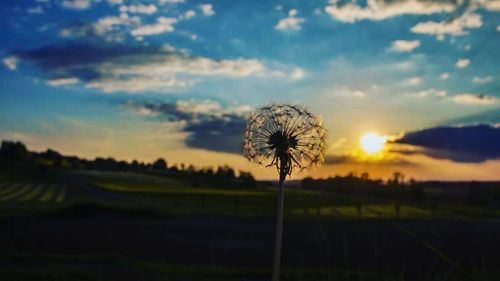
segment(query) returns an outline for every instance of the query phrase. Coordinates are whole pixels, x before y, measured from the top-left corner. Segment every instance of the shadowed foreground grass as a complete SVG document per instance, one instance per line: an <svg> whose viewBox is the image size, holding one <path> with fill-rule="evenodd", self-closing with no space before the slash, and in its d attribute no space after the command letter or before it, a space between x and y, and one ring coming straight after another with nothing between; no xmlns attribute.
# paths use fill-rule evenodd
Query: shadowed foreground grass
<svg viewBox="0 0 500 281"><path fill-rule="evenodd" d="M0 279L5 281L20 280L103 280L111 281L116 280L201 280L205 281L210 280L268 280L271 273L271 268L239 267L195 266L149 262L116 255L83 256L39 255L4 253L0 255ZM289 267L285 265L282 272L282 279L287 281L312 280L367 280L371 281L408 280L403 277L406 269L402 268L400 274L396 274L382 271L334 267L330 269L318 269ZM465 276L456 275L452 271L442 274L433 274L424 280L475 280L479 281L496 280L500 277L500 272L494 273L486 273L485 269L478 266Z"/></svg>
<svg viewBox="0 0 500 281"><path fill-rule="evenodd" d="M15 247L0 252L0 280L238 280L268 280L271 273L270 267L263 267L262 255L270 247L265 243L271 243L272 227L267 227L275 213L275 188L266 184L255 187L223 186L216 182L176 178L152 174L82 171L69 173L68 181L37 181L0 182L0 226L10 227L11 242L16 242ZM459 243L464 241L483 246L497 243L490 238L486 244L477 242L491 230L496 231L500 214L498 209L457 203L440 203L436 206L421 202L397 201L288 188L286 192L285 217L290 231L285 236L289 257L297 264L290 266L284 263L283 280L494 280L500 280L499 270L484 264L498 264L496 256L489 250L489 256L483 263L478 256L481 249ZM406 266L388 268L379 263L378 256L397 264L399 258L406 259L416 254L420 251L440 264L438 269L430 265L415 279ZM181 242L209 260L196 265L188 252L185 262L177 262L177 253L165 248L157 248L162 242L169 247ZM214 242L218 244L218 258L240 261L239 266L210 262ZM168 262L156 256L161 251L172 254ZM73 243L83 243L97 249L73 248ZM258 253L251 256L245 251L257 249L254 243L260 243ZM143 250L152 254L144 258L133 255ZM367 257L370 264L366 267L359 266L360 260ZM476 256L466 261L462 257L468 251ZM429 224L440 229L435 233L428 229ZM108 244L116 243L116 247L104 252ZM473 223L481 224L481 232L477 232ZM457 239L451 244L443 244L443 240ZM253 260L255 264L246 266L245 259ZM466 236L461 232L455 233L453 229L466 230ZM203 250L196 249L200 243L205 243ZM21 229L38 234L23 234ZM452 221L450 228L440 226ZM226 251L236 254L227 258ZM406 247L411 247L414 251L406 252ZM422 258L416 258L412 261L422 262ZM355 249L362 242L365 247ZM48 235L56 237L50 241ZM45 249L43 244L51 242Z"/></svg>

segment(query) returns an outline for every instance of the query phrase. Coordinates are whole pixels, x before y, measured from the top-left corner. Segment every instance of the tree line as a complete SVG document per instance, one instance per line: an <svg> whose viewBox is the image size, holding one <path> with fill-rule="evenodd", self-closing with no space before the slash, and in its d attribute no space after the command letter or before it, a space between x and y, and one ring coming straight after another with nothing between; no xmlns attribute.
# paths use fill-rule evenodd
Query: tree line
<svg viewBox="0 0 500 281"><path fill-rule="evenodd" d="M0 157L13 161L27 162L47 168L60 169L85 170L107 171L120 172L134 172L153 173L161 175L166 174L166 175L189 178L198 177L205 177L233 182L236 181L247 186L252 186L256 185L256 181L254 177L250 172L242 171L238 171L227 165L216 167L208 167L198 168L193 165L175 164L169 166L167 162L163 157L151 162L146 162L135 160L129 162L124 160L117 160L111 157L97 157L92 160L85 159L74 156L66 156L56 151L51 149L41 152L32 152L28 150L25 144L19 141L8 141L4 140L1 144L0 151Z"/></svg>

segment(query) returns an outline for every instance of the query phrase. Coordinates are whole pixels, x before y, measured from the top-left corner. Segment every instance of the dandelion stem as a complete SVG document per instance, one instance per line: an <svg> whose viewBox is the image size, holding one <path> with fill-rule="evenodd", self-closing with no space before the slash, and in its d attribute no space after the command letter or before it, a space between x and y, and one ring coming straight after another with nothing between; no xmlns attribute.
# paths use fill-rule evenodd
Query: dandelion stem
<svg viewBox="0 0 500 281"><path fill-rule="evenodd" d="M286 176L286 162L281 158L279 186L277 192L277 203L276 218L275 241L275 246L274 259L273 270L272 281L279 281L281 260L283 231L283 220L284 198L284 183Z"/></svg>

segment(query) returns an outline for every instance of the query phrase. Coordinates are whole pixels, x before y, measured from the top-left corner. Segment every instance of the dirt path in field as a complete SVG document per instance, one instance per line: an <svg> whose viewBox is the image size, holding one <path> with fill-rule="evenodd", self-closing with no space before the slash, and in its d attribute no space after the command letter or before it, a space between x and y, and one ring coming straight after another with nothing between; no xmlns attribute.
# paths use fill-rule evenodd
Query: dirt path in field
<svg viewBox="0 0 500 281"><path fill-rule="evenodd" d="M2 238L0 244L1 253L25 253L29 254L83 256L116 255L150 261L159 261L171 264L240 267L268 267L272 262L273 220L268 218L190 217L165 219L133 218L103 213L93 217L81 218L32 218L4 220L0 225ZM374 220L358 221L286 221L285 226L283 267L306 267L310 268L341 267L368 269L376 268L397 271L402 270L414 274L426 274L430 271L451 271L450 265L416 239L385 221ZM489 268L500 268L500 225L496 223L431 220L399 221L398 224L409 230L444 254L452 261L460 266L467 267L472 263Z"/></svg>

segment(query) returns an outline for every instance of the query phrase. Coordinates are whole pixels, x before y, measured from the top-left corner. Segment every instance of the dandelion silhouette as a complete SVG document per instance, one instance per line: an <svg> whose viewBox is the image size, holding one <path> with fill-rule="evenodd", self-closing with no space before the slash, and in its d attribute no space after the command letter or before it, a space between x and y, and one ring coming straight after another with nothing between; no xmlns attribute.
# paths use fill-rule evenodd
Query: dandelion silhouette
<svg viewBox="0 0 500 281"><path fill-rule="evenodd" d="M275 166L279 174L279 184L277 206L275 247L273 273L272 281L277 281L279 278L283 224L284 184L286 176L290 176L295 169L301 171L323 162L323 153L325 146L325 132L320 118L314 115L302 106L274 104L256 110L249 118L245 134L244 154L251 161L268 167Z"/></svg>

